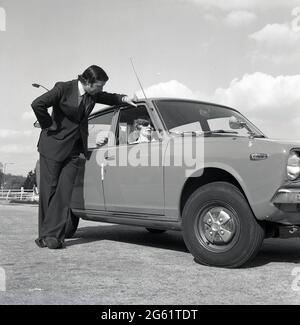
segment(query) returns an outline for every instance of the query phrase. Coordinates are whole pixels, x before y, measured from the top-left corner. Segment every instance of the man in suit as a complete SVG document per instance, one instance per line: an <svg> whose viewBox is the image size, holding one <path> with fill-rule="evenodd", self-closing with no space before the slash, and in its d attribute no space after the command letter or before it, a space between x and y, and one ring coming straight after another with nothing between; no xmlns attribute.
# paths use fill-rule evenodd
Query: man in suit
<svg viewBox="0 0 300 325"><path fill-rule="evenodd" d="M136 106L129 96L104 92L103 88L108 79L107 75L104 70L94 65L86 69L77 79L65 82L57 82L51 90L34 100L31 106L42 129L37 146L40 154L39 223L39 236L35 241L38 246L53 249L62 248L65 235L65 227L68 215L73 186L78 170L79 156L81 152L88 159L87 141L88 133L88 117L96 103L115 105L127 103ZM52 116L48 113L48 107L53 107Z"/></svg>

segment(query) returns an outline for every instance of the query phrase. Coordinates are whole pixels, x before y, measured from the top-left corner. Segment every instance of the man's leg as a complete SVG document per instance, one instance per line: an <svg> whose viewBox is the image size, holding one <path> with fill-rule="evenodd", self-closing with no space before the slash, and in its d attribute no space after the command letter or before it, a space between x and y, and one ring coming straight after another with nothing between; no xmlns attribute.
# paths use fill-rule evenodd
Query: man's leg
<svg viewBox="0 0 300 325"><path fill-rule="evenodd" d="M59 174L62 166L62 162L57 162L53 160L48 159L40 154L40 177L39 200L39 216L38 227L39 239L45 238L46 233L46 229L44 223L48 209L49 203L56 190Z"/></svg>
<svg viewBox="0 0 300 325"><path fill-rule="evenodd" d="M53 237L60 241L63 241L65 237L65 227L66 223L72 195L73 187L77 175L79 164L79 159L78 155L65 159L61 171L59 175L57 186L55 192L52 197L48 207L44 221L44 233L46 237Z"/></svg>

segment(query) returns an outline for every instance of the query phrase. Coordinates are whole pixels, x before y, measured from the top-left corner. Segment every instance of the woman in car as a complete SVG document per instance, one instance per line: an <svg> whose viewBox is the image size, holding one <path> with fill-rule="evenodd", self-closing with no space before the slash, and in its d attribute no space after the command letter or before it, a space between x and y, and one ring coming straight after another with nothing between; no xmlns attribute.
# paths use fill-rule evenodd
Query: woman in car
<svg viewBox="0 0 300 325"><path fill-rule="evenodd" d="M155 140L152 136L153 128L149 120L140 118L140 119L135 120L134 125L134 129L133 133L130 134L128 143L131 144L146 142L150 142Z"/></svg>

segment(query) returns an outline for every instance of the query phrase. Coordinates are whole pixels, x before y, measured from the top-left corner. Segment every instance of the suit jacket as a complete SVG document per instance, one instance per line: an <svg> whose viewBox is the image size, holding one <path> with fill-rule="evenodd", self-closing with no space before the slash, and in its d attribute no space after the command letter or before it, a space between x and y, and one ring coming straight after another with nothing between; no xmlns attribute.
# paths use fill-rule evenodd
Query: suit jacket
<svg viewBox="0 0 300 325"><path fill-rule="evenodd" d="M88 132L88 116L92 111L96 103L100 103L110 105L115 105L122 104L122 98L124 95L101 92L93 96L90 96L83 116L81 114L78 103L79 90L78 89L78 79L65 82L56 82L54 88L34 100L31 105L33 110L42 129L37 146L40 153L46 157L58 161L62 161L69 156L77 139L81 137L83 146L83 152L86 158L88 158L87 142ZM53 119L57 126L57 131L47 130L52 124ZM52 116L48 113L48 107L53 107Z"/></svg>

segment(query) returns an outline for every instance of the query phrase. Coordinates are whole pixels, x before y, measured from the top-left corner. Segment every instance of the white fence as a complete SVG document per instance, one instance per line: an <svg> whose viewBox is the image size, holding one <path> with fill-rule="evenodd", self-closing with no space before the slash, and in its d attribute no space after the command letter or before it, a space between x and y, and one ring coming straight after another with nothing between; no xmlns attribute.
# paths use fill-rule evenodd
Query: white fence
<svg viewBox="0 0 300 325"><path fill-rule="evenodd" d="M20 188L22 189L0 189L0 200L10 201L11 200L31 201L38 201L39 199L39 197L38 192L36 188L30 190L28 189Z"/></svg>

